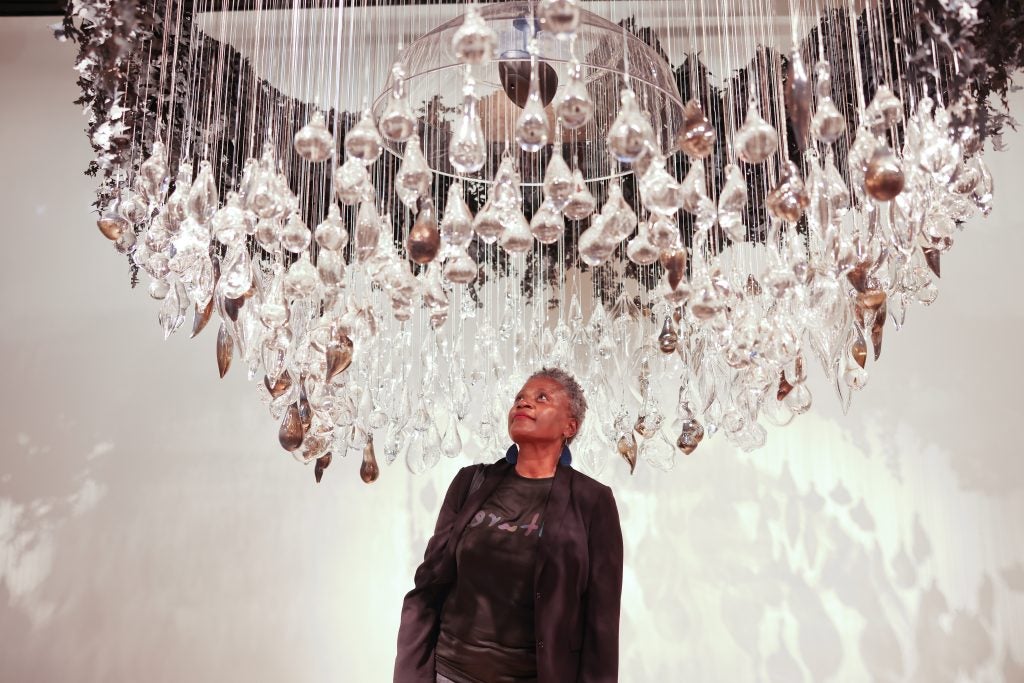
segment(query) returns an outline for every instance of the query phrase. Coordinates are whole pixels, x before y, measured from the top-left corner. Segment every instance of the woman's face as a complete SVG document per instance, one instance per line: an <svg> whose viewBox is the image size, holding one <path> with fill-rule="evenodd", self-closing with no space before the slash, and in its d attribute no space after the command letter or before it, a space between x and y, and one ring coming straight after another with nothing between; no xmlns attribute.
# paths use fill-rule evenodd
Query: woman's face
<svg viewBox="0 0 1024 683"><path fill-rule="evenodd" d="M508 432L513 441L518 444L525 443L562 442L575 434L578 426L571 414L568 395L559 382L547 377L536 377L527 381L516 396L508 415Z"/></svg>

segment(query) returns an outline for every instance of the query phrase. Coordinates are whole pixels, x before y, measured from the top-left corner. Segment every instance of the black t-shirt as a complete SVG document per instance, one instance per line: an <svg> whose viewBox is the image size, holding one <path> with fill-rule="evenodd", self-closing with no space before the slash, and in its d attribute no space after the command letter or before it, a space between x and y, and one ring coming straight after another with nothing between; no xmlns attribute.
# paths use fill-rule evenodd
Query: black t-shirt
<svg viewBox="0 0 1024 683"><path fill-rule="evenodd" d="M554 478L532 479L523 477L512 470L467 525L456 547L457 579L444 604L435 655L437 672L459 683L535 683L537 676L534 621L534 573L537 542L543 532L544 511Z"/></svg>

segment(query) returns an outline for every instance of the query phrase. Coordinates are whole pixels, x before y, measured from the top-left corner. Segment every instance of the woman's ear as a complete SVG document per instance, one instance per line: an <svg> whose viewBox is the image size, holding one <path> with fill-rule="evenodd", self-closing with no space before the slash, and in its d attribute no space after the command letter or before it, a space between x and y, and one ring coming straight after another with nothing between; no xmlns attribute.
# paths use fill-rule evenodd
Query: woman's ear
<svg viewBox="0 0 1024 683"><path fill-rule="evenodd" d="M567 439L573 438L577 434L578 428L578 424L577 420L570 418L567 425L567 428L563 435Z"/></svg>

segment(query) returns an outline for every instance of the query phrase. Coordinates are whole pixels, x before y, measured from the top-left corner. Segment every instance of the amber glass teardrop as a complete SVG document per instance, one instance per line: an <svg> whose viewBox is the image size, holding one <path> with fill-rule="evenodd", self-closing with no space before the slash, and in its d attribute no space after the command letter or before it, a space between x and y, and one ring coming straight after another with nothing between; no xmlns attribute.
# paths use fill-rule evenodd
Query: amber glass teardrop
<svg viewBox="0 0 1024 683"><path fill-rule="evenodd" d="M368 483L372 483L378 479L380 470L376 459L372 435L367 442L363 452L363 459L360 468L360 476L363 482Z"/></svg>
<svg viewBox="0 0 1024 683"><path fill-rule="evenodd" d="M216 353L219 372L221 379L225 376L230 366L233 350L233 340L228 331L226 324L222 322L218 334L216 346Z"/></svg>
<svg viewBox="0 0 1024 683"><path fill-rule="evenodd" d="M282 447L289 451L296 451L301 447L304 437L304 432L298 404L291 404L286 411L279 430L279 441Z"/></svg>

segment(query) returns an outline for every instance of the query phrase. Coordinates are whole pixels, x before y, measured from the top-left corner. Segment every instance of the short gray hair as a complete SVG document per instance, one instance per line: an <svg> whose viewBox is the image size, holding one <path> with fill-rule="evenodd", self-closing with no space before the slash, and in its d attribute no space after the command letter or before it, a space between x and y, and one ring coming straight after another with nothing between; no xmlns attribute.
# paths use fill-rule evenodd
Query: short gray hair
<svg viewBox="0 0 1024 683"><path fill-rule="evenodd" d="M563 369L555 367L543 367L538 371L532 374L527 381L540 377L548 378L558 383L569 397L569 405L571 416L577 421L577 431L575 435L567 439L567 443L571 443L581 428L587 409L587 402L582 388L576 379Z"/></svg>

